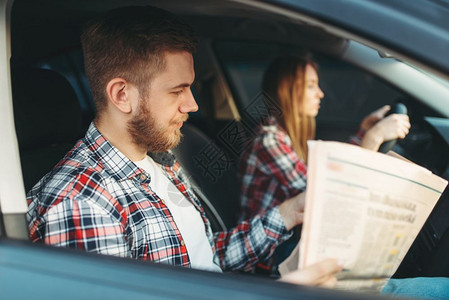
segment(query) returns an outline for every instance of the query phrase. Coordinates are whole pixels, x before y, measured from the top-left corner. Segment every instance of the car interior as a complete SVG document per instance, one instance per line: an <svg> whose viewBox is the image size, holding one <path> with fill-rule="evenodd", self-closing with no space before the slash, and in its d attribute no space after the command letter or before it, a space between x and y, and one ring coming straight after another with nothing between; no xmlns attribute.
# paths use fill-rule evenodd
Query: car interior
<svg viewBox="0 0 449 300"><path fill-rule="evenodd" d="M194 27L199 38L199 48L194 57L196 77L192 90L200 108L183 127L184 141L173 151L186 172L205 208L215 232L236 225L239 209L239 184L237 174L239 156L254 133L260 117L274 107L258 106L265 98L259 87L264 69L272 59L281 54L311 54L318 63L321 87L325 94L317 121L317 139L347 141L356 132L363 117L383 105L400 102L406 105L412 126L411 132L405 139L397 142L394 151L444 178L449 179L449 138L443 129L449 126L446 111L440 110L441 103L432 102L405 87L412 71L400 78L392 73L385 74L364 63L365 59L384 67L393 69L398 62L394 58L382 57L374 50L313 25L273 14L236 2L231 5L222 6L219 1L182 1L151 1L152 5L166 9L182 16ZM36 1L30 0L15 0L11 9L11 71L14 112L25 190L30 190L33 185L57 163L85 132L95 113L83 67L79 36L83 22L101 11L125 5L122 1L88 1L70 0L59 6L57 0ZM449 192L445 191L394 277L437 276L449 276L449 260L445 252L449 247ZM149 1L134 0L125 4L144 5ZM420 71L410 66L418 75Z"/></svg>

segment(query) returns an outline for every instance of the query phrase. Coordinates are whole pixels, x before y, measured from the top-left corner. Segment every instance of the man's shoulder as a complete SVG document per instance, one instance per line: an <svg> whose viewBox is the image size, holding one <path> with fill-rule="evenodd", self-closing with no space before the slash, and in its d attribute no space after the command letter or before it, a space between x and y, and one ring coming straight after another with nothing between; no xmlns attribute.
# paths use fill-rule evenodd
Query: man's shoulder
<svg viewBox="0 0 449 300"><path fill-rule="evenodd" d="M104 172L104 165L100 156L87 146L84 140L80 140L66 155L55 167L49 174L54 176L58 175L60 176L75 177L73 178L79 177L79 174L88 173L100 173Z"/></svg>
<svg viewBox="0 0 449 300"><path fill-rule="evenodd" d="M63 216L64 219L73 213L74 204L79 209L87 209L88 212L94 209L99 209L108 214L120 218L117 208L121 206L114 201L111 201L117 194L122 195L123 191L121 186L117 184L117 178L111 175L110 171L105 165L104 158L94 149L85 146L81 140L58 164L55 168L43 177L27 194L28 209L27 218L31 225L35 220L46 216L53 215Z"/></svg>
<svg viewBox="0 0 449 300"><path fill-rule="evenodd" d="M36 184L29 192L27 196L28 198L41 197L48 195L53 198L57 197L63 193L68 193L74 190L83 188L87 184L91 185L100 184L105 176L102 161L92 152L81 139L66 155L59 163Z"/></svg>

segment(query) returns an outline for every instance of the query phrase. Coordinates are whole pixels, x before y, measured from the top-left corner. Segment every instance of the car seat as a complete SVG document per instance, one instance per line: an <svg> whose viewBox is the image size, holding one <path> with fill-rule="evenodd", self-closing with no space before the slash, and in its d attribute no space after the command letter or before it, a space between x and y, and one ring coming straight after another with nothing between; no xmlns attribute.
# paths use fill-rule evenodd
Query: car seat
<svg viewBox="0 0 449 300"><path fill-rule="evenodd" d="M26 191L30 190L45 174L51 170L83 134L81 108L74 90L66 78L55 71L41 68L29 68L12 73L12 79L14 114L17 138L18 139L24 184Z"/></svg>
<svg viewBox="0 0 449 300"><path fill-rule="evenodd" d="M236 159L231 157L211 139L197 127L189 123L185 123L182 128L183 138L181 142L177 147L172 150L174 154L197 191L202 193L203 202L208 202L206 207L212 207L218 215L216 219L219 224L215 224L212 229L221 230L234 227L237 223L238 214L240 209L239 190L239 183L237 177Z"/></svg>

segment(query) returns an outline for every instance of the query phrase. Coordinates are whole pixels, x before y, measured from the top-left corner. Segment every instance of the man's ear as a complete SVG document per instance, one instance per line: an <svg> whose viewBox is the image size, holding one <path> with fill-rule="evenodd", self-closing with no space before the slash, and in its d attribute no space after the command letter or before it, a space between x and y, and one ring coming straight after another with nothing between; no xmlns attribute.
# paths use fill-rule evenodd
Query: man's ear
<svg viewBox="0 0 449 300"><path fill-rule="evenodd" d="M124 113L131 113L132 111L134 98L138 95L137 89L132 85L128 83L125 79L121 78L114 78L108 82L106 87L106 91L109 101L118 109Z"/></svg>

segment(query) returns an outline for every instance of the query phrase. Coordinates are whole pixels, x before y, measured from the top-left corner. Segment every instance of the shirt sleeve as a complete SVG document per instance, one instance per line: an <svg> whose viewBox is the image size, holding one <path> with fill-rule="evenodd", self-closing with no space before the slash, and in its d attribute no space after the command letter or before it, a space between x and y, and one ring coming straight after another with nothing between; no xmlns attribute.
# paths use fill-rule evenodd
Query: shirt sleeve
<svg viewBox="0 0 449 300"><path fill-rule="evenodd" d="M52 207L44 216L42 231L43 235L41 239L46 244L63 247L75 248L106 255L112 255L122 257L131 257L129 246L126 240L125 230L121 223L111 215L96 205L91 201L78 199L74 200L68 199Z"/></svg>
<svg viewBox="0 0 449 300"><path fill-rule="evenodd" d="M367 132L360 128L354 135L350 137L349 142L351 144L356 145L360 145L363 138L366 133Z"/></svg>
<svg viewBox="0 0 449 300"><path fill-rule="evenodd" d="M292 233L287 231L284 223L277 206L267 211L264 215L259 215L248 221L241 222L234 228L227 232L219 232L214 234L215 249L220 261L221 268L225 271L239 270L250 271L259 261L263 261L271 257L276 247L281 243L289 238Z"/></svg>
<svg viewBox="0 0 449 300"><path fill-rule="evenodd" d="M62 247L75 248L97 253L122 257L130 257L131 255L126 233L126 217L120 213L121 207L106 190L101 188L95 175L82 173L74 180L64 185L65 188L52 188L42 191L39 195L32 198L30 208L33 213L29 220L30 228L30 237L33 242L43 242L50 245ZM80 184L81 181L88 184Z"/></svg>

